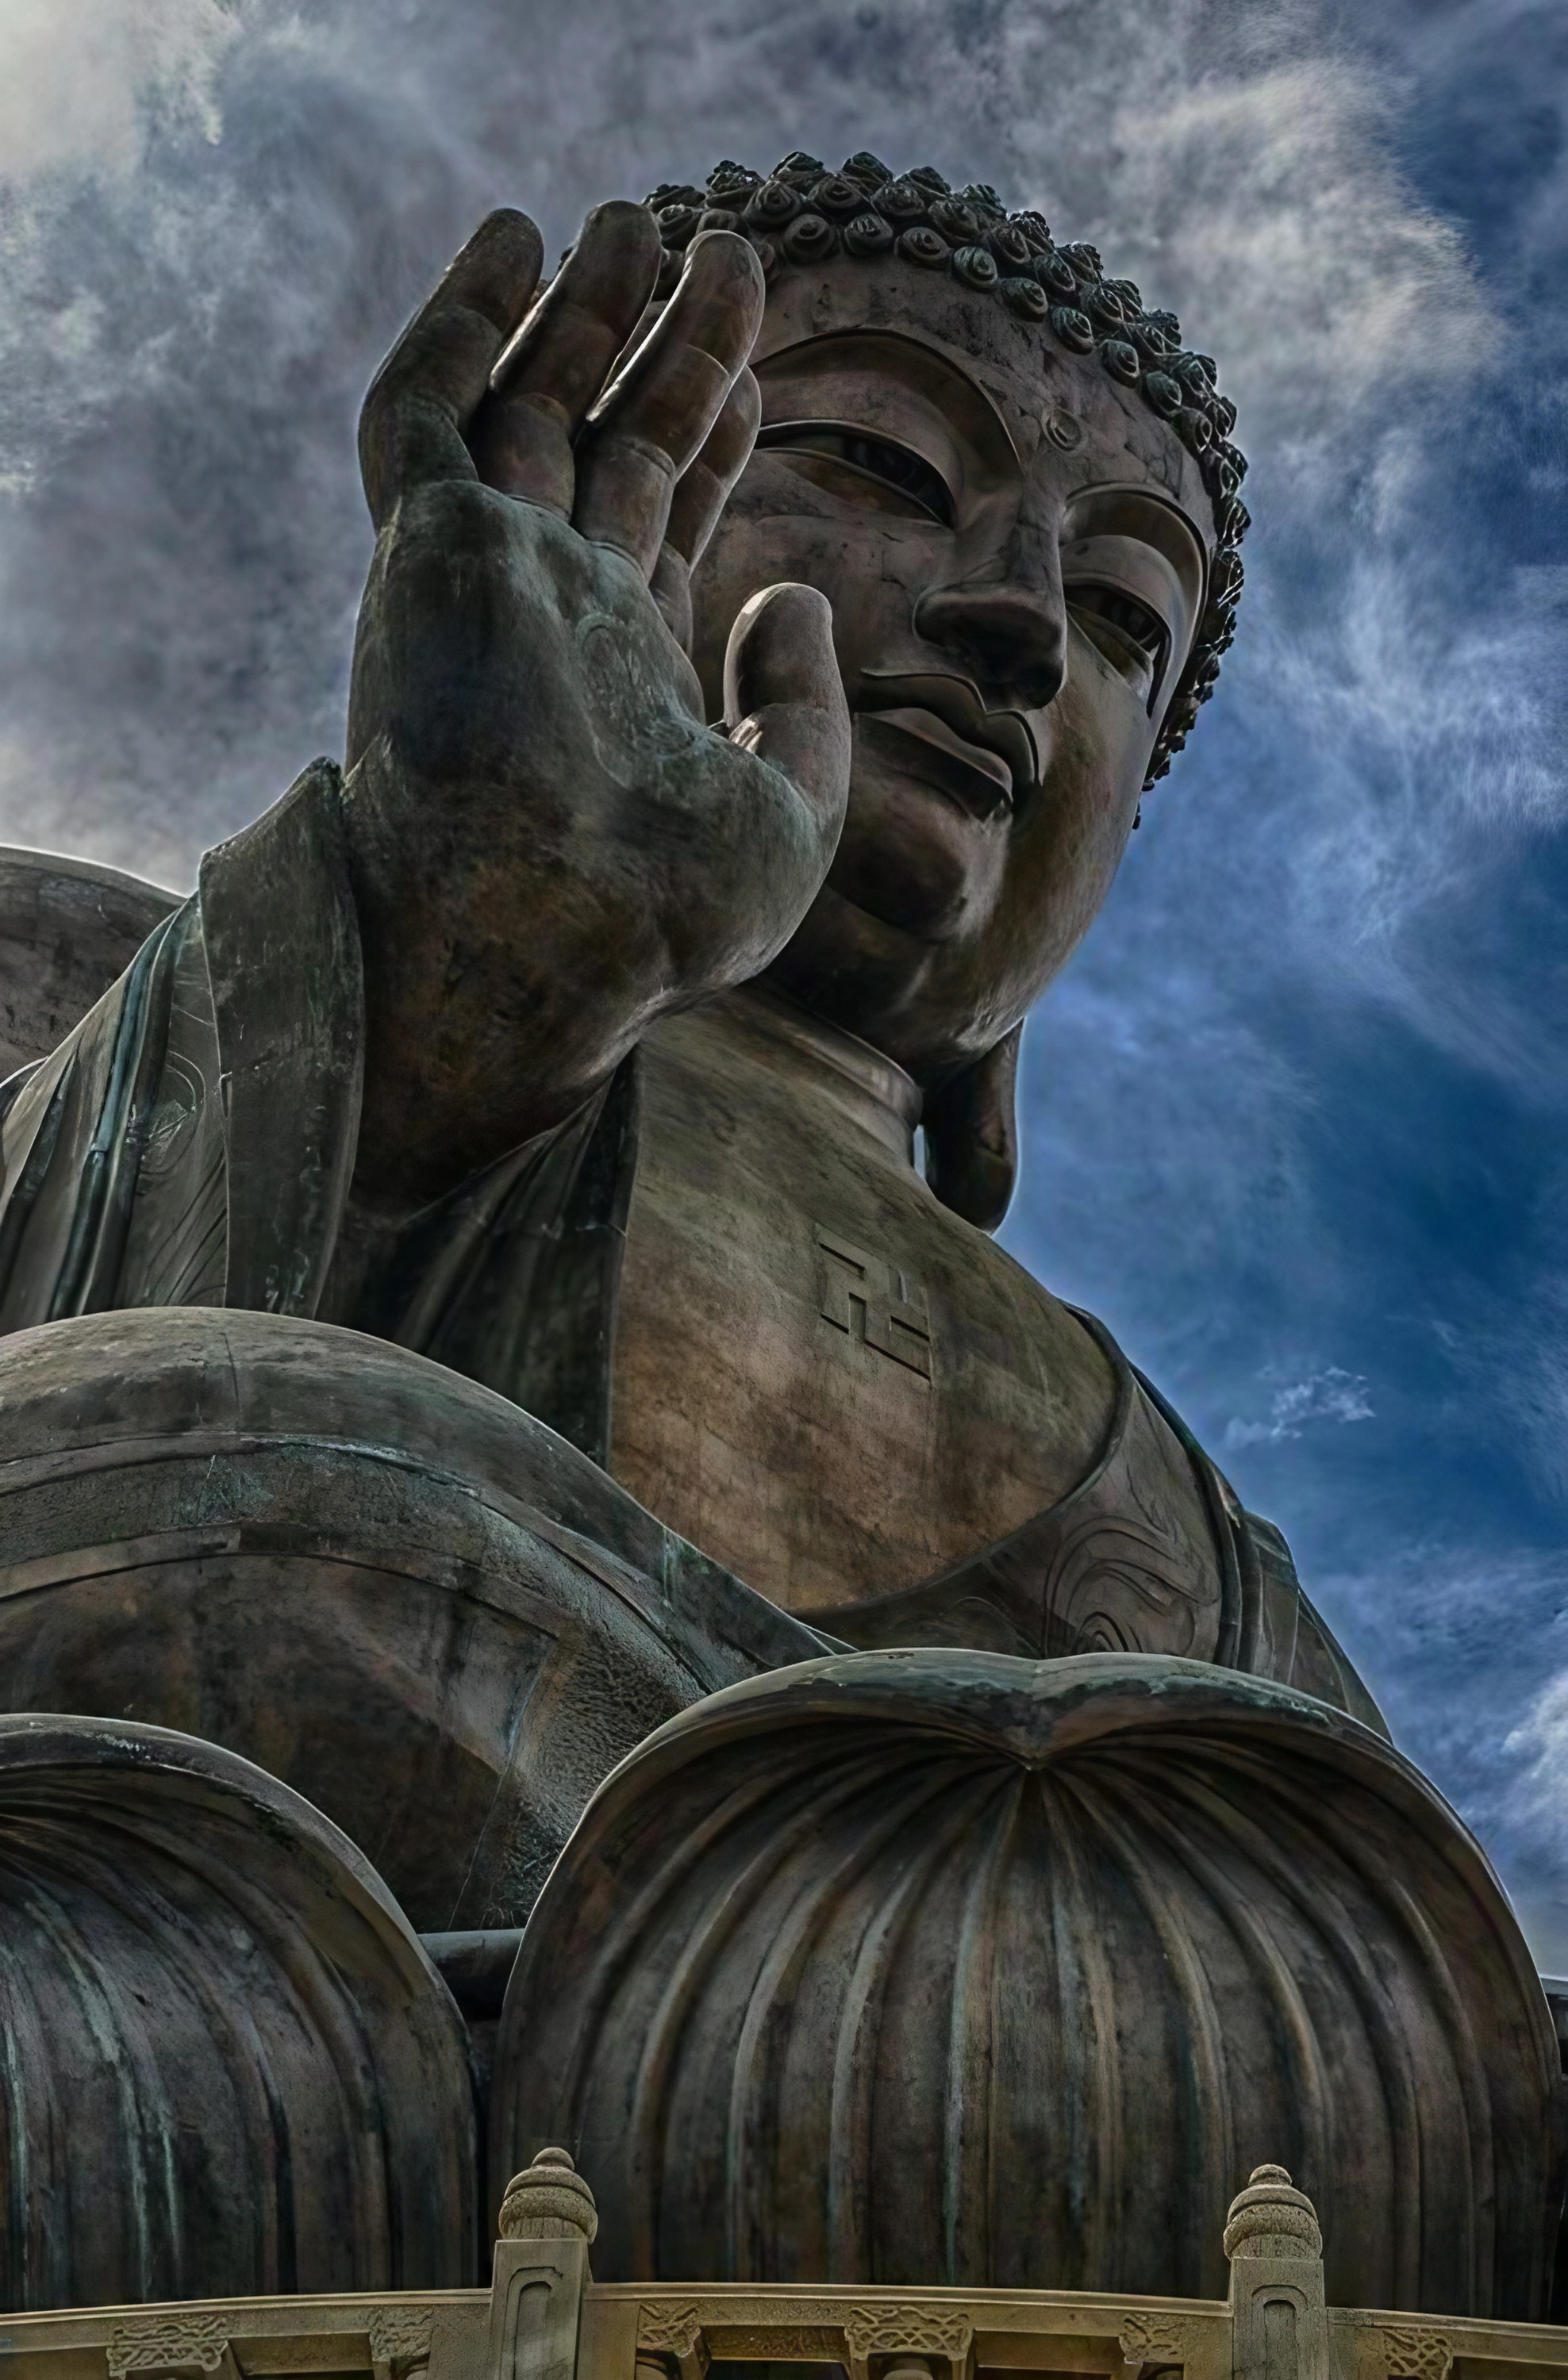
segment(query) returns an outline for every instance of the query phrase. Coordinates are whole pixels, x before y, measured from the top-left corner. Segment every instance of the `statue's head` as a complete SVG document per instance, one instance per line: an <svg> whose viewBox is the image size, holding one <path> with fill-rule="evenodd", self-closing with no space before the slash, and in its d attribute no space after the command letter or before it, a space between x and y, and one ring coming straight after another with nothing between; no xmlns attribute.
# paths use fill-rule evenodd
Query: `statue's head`
<svg viewBox="0 0 1568 2380"><path fill-rule="evenodd" d="M785 990L903 1062L927 1088L928 1143L937 1188L977 1220L992 1220L1011 1171L1005 1139L1018 1023L1075 947L1107 893L1147 785L1164 773L1212 686L1240 589L1241 457L1228 442L1234 419L1208 358L1183 351L1174 317L1146 313L1132 284L1105 280L1092 248L1055 246L1038 214L1007 214L988 188L954 192L929 168L901 177L862 154L838 173L795 155L765 178L726 163L703 188L665 187L651 197L667 249L662 292L699 227L739 228L759 247L770 289L754 365L762 393L762 431L694 580L694 656L716 716L727 631L748 594L776 580L805 580L829 596L856 735L848 818L829 881L774 970Z"/></svg>

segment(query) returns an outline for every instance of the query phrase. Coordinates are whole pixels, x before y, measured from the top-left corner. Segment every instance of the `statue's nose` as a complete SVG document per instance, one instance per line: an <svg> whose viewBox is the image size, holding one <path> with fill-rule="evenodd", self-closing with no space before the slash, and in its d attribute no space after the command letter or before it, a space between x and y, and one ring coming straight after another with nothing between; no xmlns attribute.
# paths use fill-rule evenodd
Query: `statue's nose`
<svg viewBox="0 0 1568 2380"><path fill-rule="evenodd" d="M1065 674L1066 627L1064 603L1059 585L1036 589L1011 585L978 588L951 588L925 593L915 609L917 634L952 656L989 696L1003 696L1026 709L1045 709L1059 692Z"/></svg>

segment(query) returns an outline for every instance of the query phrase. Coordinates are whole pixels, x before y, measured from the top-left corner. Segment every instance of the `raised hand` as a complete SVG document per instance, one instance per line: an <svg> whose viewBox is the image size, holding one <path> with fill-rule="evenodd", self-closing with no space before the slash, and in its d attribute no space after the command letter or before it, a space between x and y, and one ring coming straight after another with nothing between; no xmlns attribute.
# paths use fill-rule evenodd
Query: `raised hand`
<svg viewBox="0 0 1568 2380"><path fill-rule="evenodd" d="M662 1010L759 973L788 938L826 875L844 815L850 734L824 599L804 586L766 589L746 605L729 643L725 727L710 729L682 640L689 622L688 576L751 449L759 398L746 362L761 316L761 271L748 243L722 232L694 241L680 285L645 338L626 352L649 308L660 249L646 211L614 203L596 210L555 281L536 304L541 243L526 216L504 211L483 224L376 374L361 418L360 463L378 540L357 637L348 735L350 862L365 953L368 1053L358 1194L392 1208L419 1203L572 1110Z"/></svg>

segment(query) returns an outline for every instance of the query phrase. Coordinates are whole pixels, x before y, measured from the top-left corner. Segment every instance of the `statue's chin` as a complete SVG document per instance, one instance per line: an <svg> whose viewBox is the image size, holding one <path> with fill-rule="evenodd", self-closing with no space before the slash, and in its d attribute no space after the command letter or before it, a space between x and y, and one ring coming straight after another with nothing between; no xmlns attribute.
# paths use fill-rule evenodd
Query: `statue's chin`
<svg viewBox="0 0 1568 2380"><path fill-rule="evenodd" d="M856 722L854 759L845 824L827 882L836 893L873 918L925 943L946 943L974 931L1000 895L1008 850L1011 810L1000 804L982 815L952 790L939 764L920 766L918 746L886 733L875 718Z"/></svg>
<svg viewBox="0 0 1568 2380"><path fill-rule="evenodd" d="M850 856L843 851L795 934L766 972L768 981L805 1008L869 1042L921 1078L929 1065L950 1065L974 1004L971 977L984 948L984 919L966 898L971 878L955 868L942 880L921 829L930 826L922 807L932 798L924 793L909 800L905 839L895 838L885 812L881 834L867 834L863 861L854 857L863 829L857 820Z"/></svg>

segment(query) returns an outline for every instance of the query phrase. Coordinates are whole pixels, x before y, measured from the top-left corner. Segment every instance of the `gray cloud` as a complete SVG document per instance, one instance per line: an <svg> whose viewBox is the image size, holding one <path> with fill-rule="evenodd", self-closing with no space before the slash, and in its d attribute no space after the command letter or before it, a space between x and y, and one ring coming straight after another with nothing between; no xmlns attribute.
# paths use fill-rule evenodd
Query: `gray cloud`
<svg viewBox="0 0 1568 2380"><path fill-rule="evenodd" d="M1432 714L1433 660L1376 552L1397 514L1408 408L1380 430L1390 387L1443 389L1474 369L1487 322L1453 234L1416 205L1384 156L1377 79L1314 46L1310 14L1117 5L763 8L615 4L286 9L253 0L148 0L128 13L102 0L71 0L68 41L55 0L26 0L5 19L7 335L0 364L8 436L0 556L17 623L0 645L0 792L13 833L82 841L105 856L187 875L202 840L253 810L313 746L336 740L349 613L364 552L347 438L355 393L392 327L482 206L505 192L534 207L558 241L591 196L698 166L724 149L767 157L799 139L835 152L857 139L995 176L1103 243L1227 359L1272 512L1354 504L1366 531L1315 636L1255 591L1234 699L1314 722L1320 776L1336 779L1324 747L1360 734L1400 739ZM1415 840L1396 814L1348 821L1331 808L1298 844L1303 903L1348 864L1359 917L1385 907ZM1542 800L1526 771L1512 793L1490 777L1492 805Z"/></svg>

